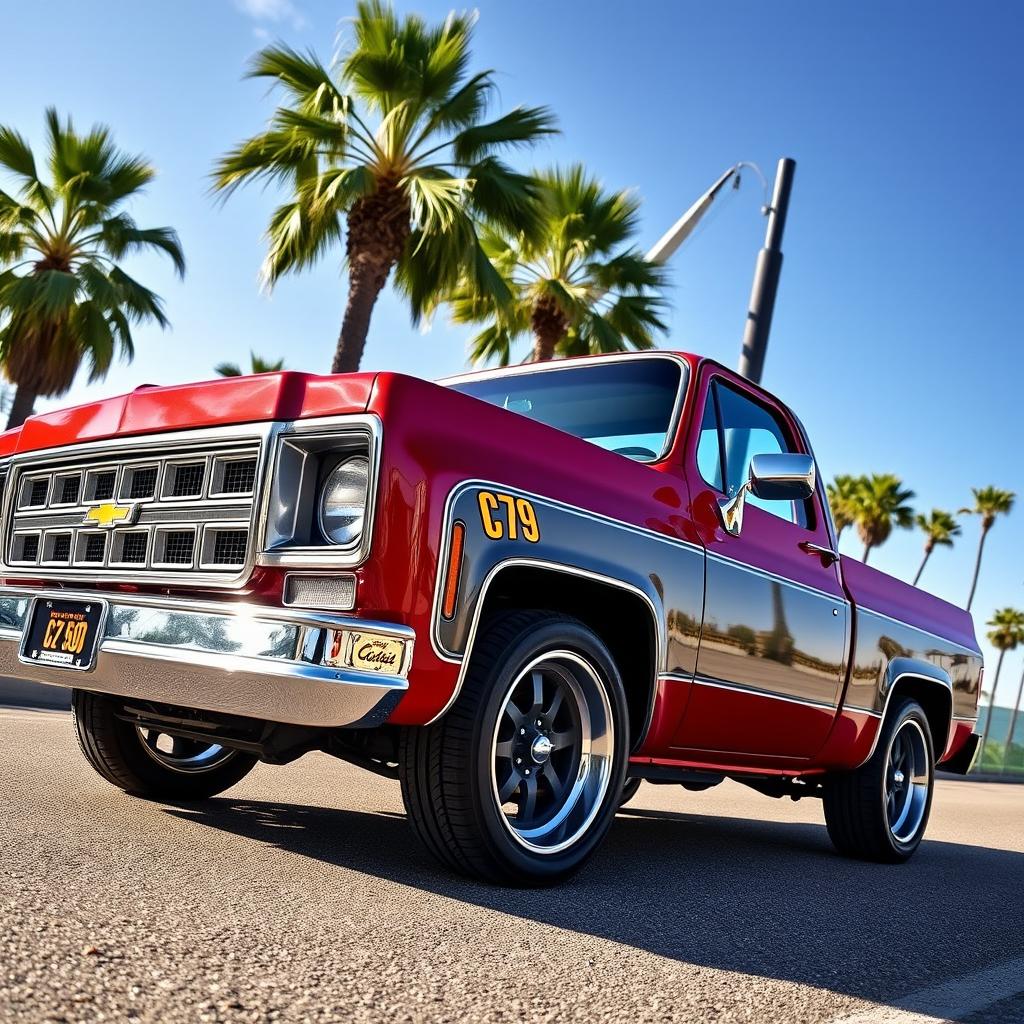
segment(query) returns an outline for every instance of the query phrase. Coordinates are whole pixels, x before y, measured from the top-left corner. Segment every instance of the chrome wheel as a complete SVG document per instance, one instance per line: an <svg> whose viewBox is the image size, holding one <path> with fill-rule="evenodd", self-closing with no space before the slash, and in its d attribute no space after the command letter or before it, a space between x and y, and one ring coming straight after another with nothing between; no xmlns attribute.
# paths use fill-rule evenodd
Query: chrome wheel
<svg viewBox="0 0 1024 1024"><path fill-rule="evenodd" d="M931 767L928 754L928 745L920 725L914 719L907 719L895 733L890 744L884 778L886 815L889 829L894 839L901 843L911 842L920 829L926 813L931 782Z"/></svg>
<svg viewBox="0 0 1024 1024"><path fill-rule="evenodd" d="M189 774L195 774L209 771L226 763L236 755L238 751L223 746L170 735L155 729L137 726L136 729L142 746L146 753L162 766L173 771Z"/></svg>
<svg viewBox="0 0 1024 1024"><path fill-rule="evenodd" d="M557 651L540 656L526 666L504 694L492 741L491 773L492 789L503 823L518 843L536 853L555 854L571 846L591 826L607 795L614 756L614 721L608 693L596 669L586 660L573 652Z"/></svg>

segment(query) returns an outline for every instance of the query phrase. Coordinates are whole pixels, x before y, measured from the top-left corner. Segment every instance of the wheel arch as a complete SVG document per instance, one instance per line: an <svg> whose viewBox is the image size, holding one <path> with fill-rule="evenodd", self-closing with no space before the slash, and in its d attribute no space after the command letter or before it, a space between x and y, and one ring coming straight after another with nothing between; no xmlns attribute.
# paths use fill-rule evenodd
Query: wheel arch
<svg viewBox="0 0 1024 1024"><path fill-rule="evenodd" d="M954 707L952 681L946 672L932 663L904 657L898 657L891 660L887 666L881 690L884 703L881 721L885 722L895 697L909 696L919 703L924 711L933 737L935 761L940 761L947 747L952 724ZM882 730L880 725L868 759L873 755Z"/></svg>
<svg viewBox="0 0 1024 1024"><path fill-rule="evenodd" d="M484 582L477 604L474 624L464 657L463 674L471 659L479 625L488 615L516 609L538 609L566 613L586 624L607 645L622 675L630 721L630 748L636 749L645 736L652 714L659 668L663 659L664 636L658 609L651 596L629 583L576 567L534 559L512 558L494 565Z"/></svg>

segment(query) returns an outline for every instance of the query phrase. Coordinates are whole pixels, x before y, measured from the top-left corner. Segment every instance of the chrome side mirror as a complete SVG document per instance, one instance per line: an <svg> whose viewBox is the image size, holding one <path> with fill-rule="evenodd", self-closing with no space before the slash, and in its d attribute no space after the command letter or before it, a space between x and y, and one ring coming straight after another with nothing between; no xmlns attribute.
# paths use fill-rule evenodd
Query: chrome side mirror
<svg viewBox="0 0 1024 1024"><path fill-rule="evenodd" d="M719 509L724 528L733 536L740 536L747 492L764 500L800 501L811 497L815 490L816 477L814 460L811 456L797 453L764 453L754 456L750 461L748 479L734 496L719 500Z"/></svg>

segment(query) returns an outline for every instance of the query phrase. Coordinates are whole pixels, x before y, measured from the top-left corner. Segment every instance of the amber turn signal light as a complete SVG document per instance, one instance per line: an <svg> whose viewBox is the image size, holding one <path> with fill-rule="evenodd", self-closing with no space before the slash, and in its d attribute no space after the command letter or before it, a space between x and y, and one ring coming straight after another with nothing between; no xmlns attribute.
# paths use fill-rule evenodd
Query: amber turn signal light
<svg viewBox="0 0 1024 1024"><path fill-rule="evenodd" d="M442 606L442 614L445 619L451 619L454 615L461 571L465 536L465 525L461 522L455 522L452 529L450 541L444 596Z"/></svg>

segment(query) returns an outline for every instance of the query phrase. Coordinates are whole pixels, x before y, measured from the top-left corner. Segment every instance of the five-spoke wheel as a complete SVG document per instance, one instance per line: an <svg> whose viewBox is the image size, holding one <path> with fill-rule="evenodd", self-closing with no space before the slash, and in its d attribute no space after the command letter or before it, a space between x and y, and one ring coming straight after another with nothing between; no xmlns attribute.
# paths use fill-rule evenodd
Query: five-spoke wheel
<svg viewBox="0 0 1024 1024"><path fill-rule="evenodd" d="M614 726L609 698L593 665L571 650L546 653L525 666L508 689L496 725L493 742L492 791L513 837L527 848L544 853L556 852L572 844L589 826L607 794L614 751Z"/></svg>
<svg viewBox="0 0 1024 1024"><path fill-rule="evenodd" d="M601 639L577 620L547 612L513 612L488 622L476 640L472 661L454 706L432 726L403 730L399 757L403 797L413 828L428 850L444 863L464 873L507 884L551 884L575 872L595 850L612 822L623 786L628 749L628 733L625 697L617 666Z"/></svg>

